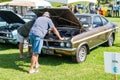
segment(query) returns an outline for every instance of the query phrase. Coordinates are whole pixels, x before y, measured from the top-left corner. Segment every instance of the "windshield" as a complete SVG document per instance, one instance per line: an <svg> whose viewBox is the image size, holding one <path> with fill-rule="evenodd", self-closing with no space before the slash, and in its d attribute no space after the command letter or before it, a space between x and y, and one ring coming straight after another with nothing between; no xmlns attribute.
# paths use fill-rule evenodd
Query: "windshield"
<svg viewBox="0 0 120 80"><path fill-rule="evenodd" d="M23 19L26 23L27 22L33 19L37 18L36 14L32 12L30 12L24 15L23 14Z"/></svg>
<svg viewBox="0 0 120 80"><path fill-rule="evenodd" d="M80 15L76 15L77 18L84 27L89 27L91 23L91 17L90 16Z"/></svg>

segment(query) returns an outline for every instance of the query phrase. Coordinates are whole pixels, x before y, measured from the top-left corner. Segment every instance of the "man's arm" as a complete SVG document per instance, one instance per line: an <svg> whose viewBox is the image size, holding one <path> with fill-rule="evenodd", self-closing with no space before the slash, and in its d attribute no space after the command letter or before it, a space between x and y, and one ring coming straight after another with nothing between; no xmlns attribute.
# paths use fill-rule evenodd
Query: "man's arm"
<svg viewBox="0 0 120 80"><path fill-rule="evenodd" d="M61 37L58 31L55 27L51 28L53 29L53 31L57 36L60 40L64 40L65 39Z"/></svg>

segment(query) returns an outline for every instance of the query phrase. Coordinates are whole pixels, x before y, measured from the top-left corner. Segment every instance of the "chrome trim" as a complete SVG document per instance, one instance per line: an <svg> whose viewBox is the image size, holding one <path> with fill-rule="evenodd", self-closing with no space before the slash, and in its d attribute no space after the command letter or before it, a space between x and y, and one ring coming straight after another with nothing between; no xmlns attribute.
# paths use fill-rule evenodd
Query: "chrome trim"
<svg viewBox="0 0 120 80"><path fill-rule="evenodd" d="M75 44L79 42L84 41L96 36L103 34L107 32L113 31L113 29L108 29L110 30L107 30L103 32L101 32L97 34L84 38L74 42L72 43Z"/></svg>
<svg viewBox="0 0 120 80"><path fill-rule="evenodd" d="M49 47L44 46L41 48L50 49L60 50L71 51L75 51L77 49L75 48L61 48Z"/></svg>
<svg viewBox="0 0 120 80"><path fill-rule="evenodd" d="M91 49L92 49L106 42L108 42L106 41L108 40L104 41L90 48Z"/></svg>
<svg viewBox="0 0 120 80"><path fill-rule="evenodd" d="M17 40L13 38L3 37L0 36L0 39L6 39L15 40Z"/></svg>

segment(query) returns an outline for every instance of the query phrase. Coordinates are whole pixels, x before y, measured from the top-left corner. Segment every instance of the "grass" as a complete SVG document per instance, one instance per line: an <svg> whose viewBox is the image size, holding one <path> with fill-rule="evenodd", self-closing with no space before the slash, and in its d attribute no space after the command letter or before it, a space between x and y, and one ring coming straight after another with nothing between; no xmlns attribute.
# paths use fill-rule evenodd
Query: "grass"
<svg viewBox="0 0 120 80"><path fill-rule="evenodd" d="M109 73L105 73L104 68L104 56L103 58L104 52L116 52L120 53L120 31L116 36L115 45L111 47L100 46L92 50L90 54L87 57L86 61L82 63L79 64L73 63L70 57L53 56L49 56L41 57L39 59L39 63L41 64L40 68L40 72L38 73L32 74L28 74L30 63L30 58L26 59L19 59L19 51L15 45L4 44L0 44L0 80L114 80L114 75ZM119 21L116 20L120 18L110 18L108 17L109 20L114 21L119 25L120 25ZM27 53L27 51L25 48L24 52ZM120 77L118 74L118 80L120 79Z"/></svg>

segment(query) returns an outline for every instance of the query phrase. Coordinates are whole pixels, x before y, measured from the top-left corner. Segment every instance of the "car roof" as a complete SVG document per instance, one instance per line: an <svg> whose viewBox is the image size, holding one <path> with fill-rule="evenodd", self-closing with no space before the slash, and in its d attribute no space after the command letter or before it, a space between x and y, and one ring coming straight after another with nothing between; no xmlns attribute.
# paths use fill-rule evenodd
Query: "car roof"
<svg viewBox="0 0 120 80"><path fill-rule="evenodd" d="M77 16L91 16L89 17L96 16L102 16L98 14L74 14Z"/></svg>

